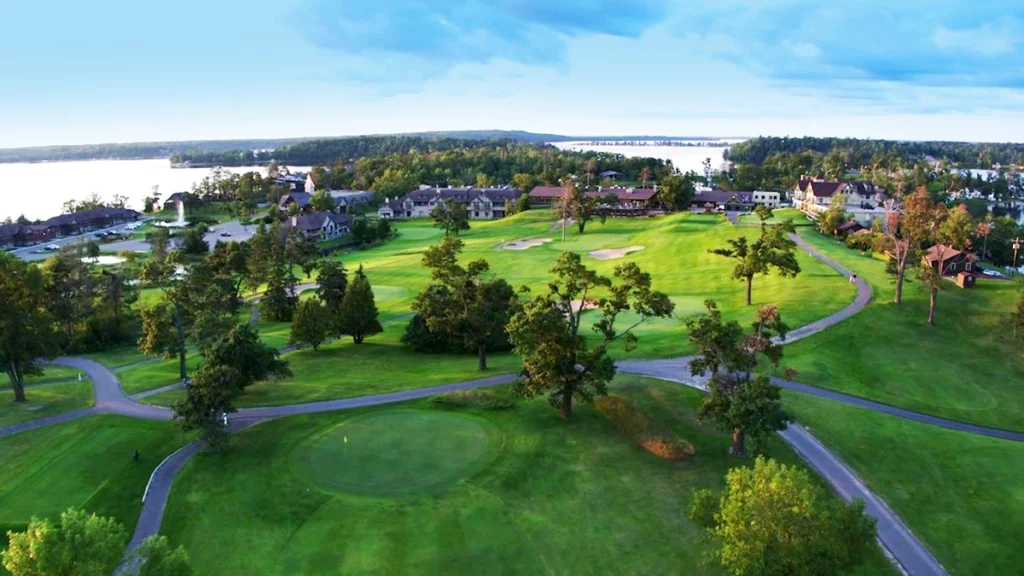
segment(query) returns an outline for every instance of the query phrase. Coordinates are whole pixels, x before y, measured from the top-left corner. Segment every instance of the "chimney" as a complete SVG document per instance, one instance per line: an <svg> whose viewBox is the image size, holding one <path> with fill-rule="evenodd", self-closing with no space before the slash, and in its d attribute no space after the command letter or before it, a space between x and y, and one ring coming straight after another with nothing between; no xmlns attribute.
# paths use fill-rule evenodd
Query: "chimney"
<svg viewBox="0 0 1024 576"><path fill-rule="evenodd" d="M297 227L297 221L298 217L297 215L293 215L291 218L291 223L292 227Z"/></svg>

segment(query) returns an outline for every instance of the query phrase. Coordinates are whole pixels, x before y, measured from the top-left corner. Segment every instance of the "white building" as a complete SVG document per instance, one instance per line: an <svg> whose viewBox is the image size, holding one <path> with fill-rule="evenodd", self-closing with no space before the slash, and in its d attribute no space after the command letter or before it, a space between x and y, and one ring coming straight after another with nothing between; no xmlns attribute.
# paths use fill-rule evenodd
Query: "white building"
<svg viewBox="0 0 1024 576"><path fill-rule="evenodd" d="M753 193L753 201L755 205L763 205L772 208L777 208L781 202L781 195L779 192L769 191L763 191L755 190Z"/></svg>

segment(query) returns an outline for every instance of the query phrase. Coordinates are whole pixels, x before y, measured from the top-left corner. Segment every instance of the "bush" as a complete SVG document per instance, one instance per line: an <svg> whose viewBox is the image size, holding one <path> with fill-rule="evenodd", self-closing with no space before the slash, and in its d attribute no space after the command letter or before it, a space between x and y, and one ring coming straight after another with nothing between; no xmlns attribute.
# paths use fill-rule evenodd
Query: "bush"
<svg viewBox="0 0 1024 576"><path fill-rule="evenodd" d="M485 410L503 410L512 408L514 405L512 401L498 396L491 392L483 390L464 390L458 391L448 392L432 398L433 403L450 406L477 408Z"/></svg>
<svg viewBox="0 0 1024 576"><path fill-rule="evenodd" d="M876 234L851 234L846 237L846 246L849 248L867 252L872 251L876 242Z"/></svg>
<svg viewBox="0 0 1024 576"><path fill-rule="evenodd" d="M672 460L680 460L693 456L696 452L691 444L662 429L642 412L625 399L617 396L599 396L594 401L595 409L602 414L621 432L647 451L661 458Z"/></svg>

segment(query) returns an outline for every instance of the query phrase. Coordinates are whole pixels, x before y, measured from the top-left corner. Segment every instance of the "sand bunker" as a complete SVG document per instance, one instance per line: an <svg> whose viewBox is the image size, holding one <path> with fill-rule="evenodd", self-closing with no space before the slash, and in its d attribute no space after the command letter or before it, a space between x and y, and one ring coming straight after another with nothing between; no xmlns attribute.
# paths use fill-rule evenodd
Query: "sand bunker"
<svg viewBox="0 0 1024 576"><path fill-rule="evenodd" d="M632 246L624 248L596 250L588 253L590 257L600 260L605 260L622 258L630 253L645 249L645 246Z"/></svg>
<svg viewBox="0 0 1024 576"><path fill-rule="evenodd" d="M501 246L502 249L519 251L526 250L533 247L542 245L549 242L552 242L552 239L534 239L530 240L518 240L506 243Z"/></svg>

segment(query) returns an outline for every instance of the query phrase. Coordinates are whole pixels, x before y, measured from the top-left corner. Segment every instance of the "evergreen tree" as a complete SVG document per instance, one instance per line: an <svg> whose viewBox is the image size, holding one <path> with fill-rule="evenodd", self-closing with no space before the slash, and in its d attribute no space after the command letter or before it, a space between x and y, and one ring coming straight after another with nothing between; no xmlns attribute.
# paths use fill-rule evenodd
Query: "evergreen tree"
<svg viewBox="0 0 1024 576"><path fill-rule="evenodd" d="M378 320L378 312L370 283L362 273L362 266L347 289L340 309L339 322L340 331L344 334L351 336L356 344L362 343L365 337L382 332L383 329Z"/></svg>
<svg viewBox="0 0 1024 576"><path fill-rule="evenodd" d="M319 351L319 346L327 337L330 330L331 319L324 305L316 297L299 302L292 321L289 344L302 344L312 346L315 351Z"/></svg>

